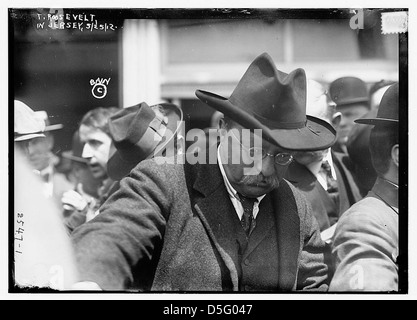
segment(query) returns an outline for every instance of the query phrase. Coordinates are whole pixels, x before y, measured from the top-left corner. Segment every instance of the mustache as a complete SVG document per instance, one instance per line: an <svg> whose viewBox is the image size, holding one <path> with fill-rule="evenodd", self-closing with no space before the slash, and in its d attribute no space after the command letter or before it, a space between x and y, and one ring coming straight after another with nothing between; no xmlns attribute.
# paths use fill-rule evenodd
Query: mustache
<svg viewBox="0 0 417 320"><path fill-rule="evenodd" d="M250 175L245 176L241 179L241 183L248 185L259 185L260 183L264 183L269 185L274 188L277 188L279 185L279 180L277 176L264 177L262 173L256 176L252 175Z"/></svg>

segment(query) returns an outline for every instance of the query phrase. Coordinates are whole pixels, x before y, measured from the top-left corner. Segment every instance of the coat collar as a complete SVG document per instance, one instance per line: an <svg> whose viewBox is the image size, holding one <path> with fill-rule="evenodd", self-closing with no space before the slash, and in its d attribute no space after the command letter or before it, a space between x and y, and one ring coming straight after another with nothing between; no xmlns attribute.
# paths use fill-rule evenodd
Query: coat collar
<svg viewBox="0 0 417 320"><path fill-rule="evenodd" d="M287 291L294 289L298 271L298 256L301 243L300 238L300 221L298 213L297 206L293 193L288 183L284 180L282 180L278 189L272 191L271 195L273 202L274 213L277 228L279 261L279 286L280 290Z"/></svg>
<svg viewBox="0 0 417 320"><path fill-rule="evenodd" d="M397 209L393 211L399 212L398 211L398 188L393 185L386 180L380 177L377 177L376 181L373 187L371 192L378 196L379 197L386 203L391 207Z"/></svg>
<svg viewBox="0 0 417 320"><path fill-rule="evenodd" d="M238 280L238 273L235 265L236 257L231 256L226 252L235 252L234 247L237 245L236 240L230 237L231 230L237 225L233 223L233 214L235 214L235 219L238 219L230 200L217 164L210 164L204 165L196 164L194 169L196 170L196 178L193 185L193 194L192 203L195 213L198 215L206 230L208 235L228 270L233 291L237 291L239 287Z"/></svg>

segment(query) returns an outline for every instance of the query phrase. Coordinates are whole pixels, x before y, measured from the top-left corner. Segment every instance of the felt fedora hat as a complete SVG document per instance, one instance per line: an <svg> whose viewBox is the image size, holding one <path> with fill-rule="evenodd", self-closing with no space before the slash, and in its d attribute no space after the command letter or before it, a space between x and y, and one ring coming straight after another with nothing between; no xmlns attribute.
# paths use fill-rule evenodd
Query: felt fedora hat
<svg viewBox="0 0 417 320"><path fill-rule="evenodd" d="M45 130L45 122L36 116L35 112L28 106L24 103L18 100L14 100L14 141L22 141L31 139L39 137L46 137L43 133Z"/></svg>
<svg viewBox="0 0 417 320"><path fill-rule="evenodd" d="M398 83L392 85L387 89L382 98L378 109L377 116L373 118L363 118L355 120L356 123L371 125L396 124L398 124L399 112L399 87Z"/></svg>
<svg viewBox="0 0 417 320"><path fill-rule="evenodd" d="M196 95L200 100L219 111L231 119L248 129L262 129L262 138L276 145L289 150L319 150L327 148L334 144L336 137L336 131L329 123L318 118L306 115L306 76L304 70L299 68L288 74L277 70L272 59L267 53L263 53L252 62L242 77L229 99L203 90L197 90Z"/></svg>
<svg viewBox="0 0 417 320"><path fill-rule="evenodd" d="M176 105L169 103L163 103L153 106L149 106L144 102L137 105L123 109L112 116L109 120L109 129L113 144L116 149L107 164L107 171L110 177L115 180L119 180L125 176L141 161L161 154L180 129L183 118L182 110ZM159 108L164 116L163 118L153 111L152 107Z"/></svg>
<svg viewBox="0 0 417 320"><path fill-rule="evenodd" d="M337 106L344 106L358 103L362 103L369 104L369 97L367 87L365 82L357 77L342 77L335 80L330 84L329 89L329 93L331 98L336 105Z"/></svg>

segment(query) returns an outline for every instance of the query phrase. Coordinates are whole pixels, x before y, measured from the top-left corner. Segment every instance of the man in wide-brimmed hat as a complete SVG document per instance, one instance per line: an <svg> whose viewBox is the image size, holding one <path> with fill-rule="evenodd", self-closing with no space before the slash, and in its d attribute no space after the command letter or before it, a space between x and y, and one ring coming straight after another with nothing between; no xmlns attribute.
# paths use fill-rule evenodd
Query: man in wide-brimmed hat
<svg viewBox="0 0 417 320"><path fill-rule="evenodd" d="M291 152L300 149L316 150L330 147L335 142L335 130L327 122L306 115L306 79L304 70L298 69L289 74L279 71L269 55L264 53L252 62L229 99L198 89L195 94L201 100L224 114L220 124L220 144L209 150L196 163L182 162L187 156L176 157L177 162L166 162L155 159L142 161L120 183L120 187L100 209L101 213L95 219L74 231L73 238L79 269L85 288L109 290L196 291L260 291L327 290L327 268L323 258L325 245L321 239L318 226L304 197L290 184L282 178L292 158Z"/></svg>
<svg viewBox="0 0 417 320"><path fill-rule="evenodd" d="M336 271L330 286L330 291L398 291L398 267L397 263L398 251L398 188L399 144L398 126L399 112L399 87L397 83L388 88L381 101L376 118L363 118L355 121L359 123L373 126L370 137L370 149L372 162L378 176L372 189L365 198L354 205L340 217L336 230L333 243L333 253L336 260Z"/></svg>

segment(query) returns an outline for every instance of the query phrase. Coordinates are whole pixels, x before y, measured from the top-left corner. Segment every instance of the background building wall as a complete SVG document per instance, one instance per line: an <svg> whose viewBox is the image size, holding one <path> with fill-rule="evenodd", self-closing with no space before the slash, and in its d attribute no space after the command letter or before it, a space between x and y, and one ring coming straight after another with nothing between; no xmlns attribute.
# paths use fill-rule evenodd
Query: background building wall
<svg viewBox="0 0 417 320"><path fill-rule="evenodd" d="M41 29L37 28L38 14L55 13L54 9L19 10L12 11L11 17L12 77L14 96L26 102L36 110L46 110L55 123L63 123L65 127L57 135L55 150L57 153L70 148L72 134L83 114L98 106L128 106L145 101L151 104L161 101L169 101L179 104L183 109L191 127L207 127L214 110L197 100L194 93L196 89L203 89L228 97L253 59L263 52L269 52L280 71L289 72L300 67L305 69L308 77L327 85L336 78L349 75L360 77L370 85L382 79L398 80L398 52L399 44L398 35L381 35L379 10L366 13L364 29L352 30L349 23L352 15L349 10L307 11L258 10L250 13L240 9L226 14L210 10L203 11L171 10L147 10L117 9L109 10L59 9L64 13L94 14L97 22L116 25L116 30ZM89 80L98 78L112 78L107 86L107 95L102 99L94 98Z"/></svg>

